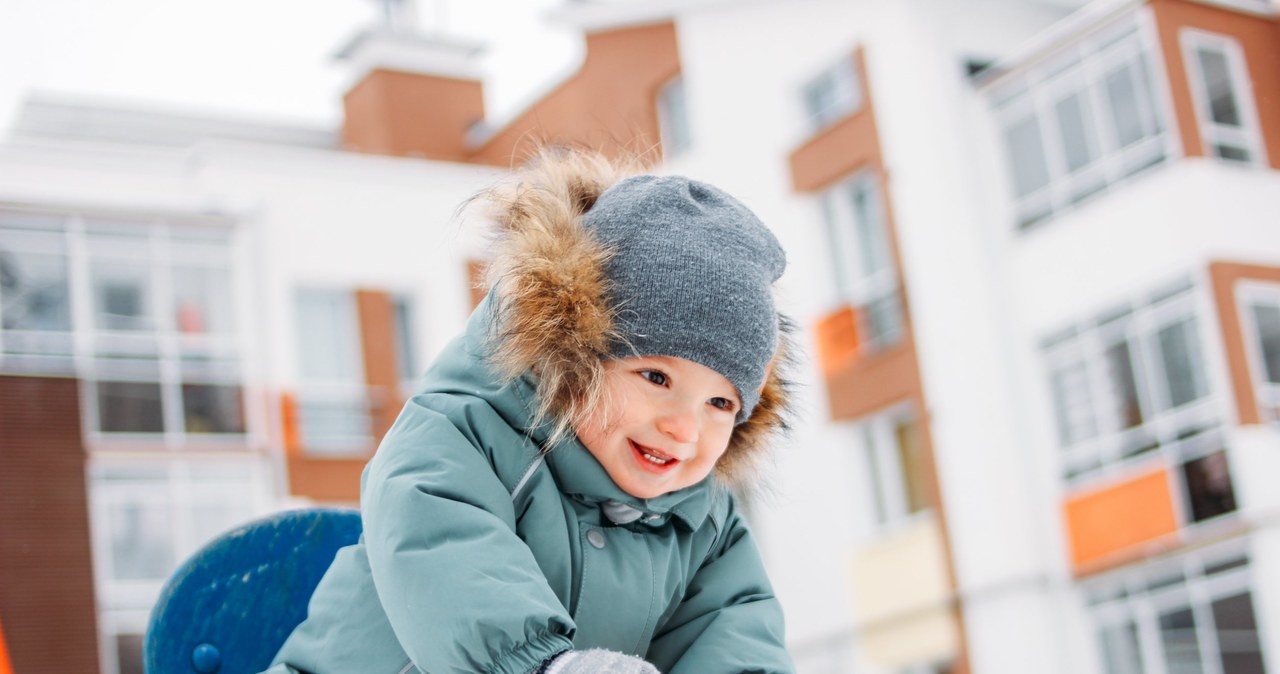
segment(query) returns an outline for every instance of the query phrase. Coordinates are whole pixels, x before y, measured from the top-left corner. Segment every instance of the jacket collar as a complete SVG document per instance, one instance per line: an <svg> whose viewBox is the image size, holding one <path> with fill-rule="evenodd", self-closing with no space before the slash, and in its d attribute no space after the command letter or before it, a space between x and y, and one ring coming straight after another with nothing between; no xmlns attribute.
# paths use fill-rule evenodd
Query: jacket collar
<svg viewBox="0 0 1280 674"><path fill-rule="evenodd" d="M561 443L545 455L548 465L555 475L562 492L582 502L597 505L607 510L621 506L639 511L639 521L648 524L663 522L668 516L676 518L691 529L697 529L708 517L716 493L722 488L710 477L695 485L650 499L639 499L626 493L615 484L601 465L582 443L575 438Z"/></svg>

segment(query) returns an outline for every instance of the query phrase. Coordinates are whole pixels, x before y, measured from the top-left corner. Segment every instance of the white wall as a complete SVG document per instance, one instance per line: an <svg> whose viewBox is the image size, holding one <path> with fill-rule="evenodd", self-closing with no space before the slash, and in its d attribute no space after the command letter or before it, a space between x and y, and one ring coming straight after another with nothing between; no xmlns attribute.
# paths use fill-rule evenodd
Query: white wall
<svg viewBox="0 0 1280 674"><path fill-rule="evenodd" d="M860 40L859 31L872 23L878 3L805 0L801 2L749 2L681 14L677 29L693 136L692 150L668 163L668 169L712 182L740 197L774 230L788 254L789 267L780 284L780 307L797 320L801 355L796 406L801 415L790 438L778 450L771 492L757 503L755 520L772 579L787 612L789 640L800 662L823 648L817 642L850 636L855 615L850 605L849 562L855 543L872 535L873 515L861 458L852 452L859 446L850 427L829 424L825 385L814 360L813 323L838 302L817 198L793 193L787 158L809 135L801 92L804 84L819 72L851 54ZM857 655L838 649L842 662Z"/></svg>
<svg viewBox="0 0 1280 674"><path fill-rule="evenodd" d="M439 349L459 333L470 310L465 260L480 252L479 229L462 226L454 216L461 202L498 177L496 170L417 160L301 149L222 144L201 148L201 187L247 205L245 226L255 238L260 259L255 261L261 285L258 296L262 333L268 341L266 371L273 386L291 387L296 381L295 290L303 286L351 290L367 288L408 293L415 301L419 367L424 367Z"/></svg>

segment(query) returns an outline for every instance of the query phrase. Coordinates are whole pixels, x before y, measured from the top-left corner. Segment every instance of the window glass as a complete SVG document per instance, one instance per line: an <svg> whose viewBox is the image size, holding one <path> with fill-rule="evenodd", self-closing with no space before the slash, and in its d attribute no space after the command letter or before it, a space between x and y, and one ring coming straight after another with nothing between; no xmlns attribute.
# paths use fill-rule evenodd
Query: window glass
<svg viewBox="0 0 1280 674"><path fill-rule="evenodd" d="M1214 156L1232 161L1247 162L1251 160L1251 155L1250 151L1240 146L1226 143L1217 143L1213 145Z"/></svg>
<svg viewBox="0 0 1280 674"><path fill-rule="evenodd" d="M916 423L904 420L894 424L894 438L903 472L906 496L906 512L913 513L926 509L932 505L926 470L925 458Z"/></svg>
<svg viewBox="0 0 1280 674"><path fill-rule="evenodd" d="M144 674L143 659L143 634L126 633L128 634L116 634L117 670L117 674Z"/></svg>
<svg viewBox="0 0 1280 674"><path fill-rule="evenodd" d="M810 118L811 125L814 130L819 130L857 111L862 105L862 93L852 57L845 57L810 81L804 88L803 95L806 111Z"/></svg>
<svg viewBox="0 0 1280 674"><path fill-rule="evenodd" d="M887 295L874 299L865 305L861 314L863 319L863 333L870 345L880 348L887 347L898 342L903 334L903 318L901 305L896 287Z"/></svg>
<svg viewBox="0 0 1280 674"><path fill-rule="evenodd" d="M1280 305L1272 304L1254 304L1252 308L1254 321L1257 328L1257 338L1261 349L1263 374L1267 382L1280 385Z"/></svg>
<svg viewBox="0 0 1280 674"><path fill-rule="evenodd" d="M1077 360L1054 370L1050 375L1060 440L1063 446L1069 446L1094 436L1097 431L1091 404L1087 371L1083 361Z"/></svg>
<svg viewBox="0 0 1280 674"><path fill-rule="evenodd" d="M1235 99L1226 55L1219 50L1200 46L1196 52L1208 99L1209 116L1212 121L1219 124L1238 127L1244 125Z"/></svg>
<svg viewBox="0 0 1280 674"><path fill-rule="evenodd" d="M415 341L413 337L413 318L409 299L402 296L392 298L394 317L394 325L397 366L399 371L398 375L401 382L415 382L420 375L415 356Z"/></svg>
<svg viewBox="0 0 1280 674"><path fill-rule="evenodd" d="M1086 114L1084 92L1075 92L1059 100L1053 107L1058 123L1061 145L1064 152L1068 170L1073 172L1090 164L1096 156L1096 142L1090 119Z"/></svg>
<svg viewBox="0 0 1280 674"><path fill-rule="evenodd" d="M1203 674L1203 667L1197 638L1195 617L1190 609L1180 609L1160 615L1159 622L1162 649L1168 674Z"/></svg>
<svg viewBox="0 0 1280 674"><path fill-rule="evenodd" d="M101 381L96 384L99 429L103 432L138 433L159 433L164 431L164 423L160 384L153 382L125 382Z"/></svg>
<svg viewBox="0 0 1280 674"><path fill-rule="evenodd" d="M1104 355L1107 366L1106 370L1114 404L1113 413L1119 429L1135 427L1143 422L1142 409L1138 395L1132 357L1128 341L1120 341L1107 348Z"/></svg>
<svg viewBox="0 0 1280 674"><path fill-rule="evenodd" d="M1049 175L1041 135L1039 120L1032 115L1006 126L1005 136L1013 171L1015 194L1020 197L1028 195L1046 186L1049 182Z"/></svg>
<svg viewBox="0 0 1280 674"><path fill-rule="evenodd" d="M1182 467L1189 501L1192 521L1199 522L1220 515L1236 511L1237 507L1226 452L1218 451L1208 455L1185 463Z"/></svg>
<svg viewBox="0 0 1280 674"><path fill-rule="evenodd" d="M341 291L302 289L297 293L297 335L302 377L307 379L351 383L362 381L362 368L360 358L358 324L353 293Z"/></svg>
<svg viewBox="0 0 1280 674"><path fill-rule="evenodd" d="M204 502L193 504L190 510L191 542L193 546L201 546L252 518L254 514L253 509L249 503L242 501L233 502L228 500L222 500L215 502Z"/></svg>
<svg viewBox="0 0 1280 674"><path fill-rule="evenodd" d="M837 288L841 297L848 298L855 296L857 289L857 272L853 267L857 254L852 235L848 230L844 209L837 206L838 199L829 197L822 199L823 215L830 244L828 248L831 254L832 265L835 271Z"/></svg>
<svg viewBox="0 0 1280 674"><path fill-rule="evenodd" d="M1207 387L1198 357L1199 351L1194 320L1186 319L1160 329L1157 335L1162 365L1167 386L1169 407L1177 407L1199 399L1207 393Z"/></svg>
<svg viewBox="0 0 1280 674"><path fill-rule="evenodd" d="M1147 130L1139 91L1134 80L1135 64L1127 63L1107 74L1104 79L1104 83L1115 132L1119 147L1126 147L1144 138Z"/></svg>
<svg viewBox="0 0 1280 674"><path fill-rule="evenodd" d="M0 316L4 330L69 331L71 326L66 255L59 253L19 252L0 248Z"/></svg>
<svg viewBox="0 0 1280 674"><path fill-rule="evenodd" d="M227 268L201 267L174 267L172 271L174 324L180 333L193 334L224 334L233 332L230 290L230 274Z"/></svg>
<svg viewBox="0 0 1280 674"><path fill-rule="evenodd" d="M113 505L108 515L113 576L114 580L163 580L171 571L175 562L172 547L171 515L168 509L159 504L153 505L136 502L124 502Z"/></svg>
<svg viewBox="0 0 1280 674"><path fill-rule="evenodd" d="M241 434L246 432L241 387L232 385L221 385L186 383L182 385L183 408L186 433L228 433Z"/></svg>
<svg viewBox="0 0 1280 674"><path fill-rule="evenodd" d="M677 76L663 86L658 95L658 118L664 154L668 157L673 157L687 150L693 144L687 110L686 94L682 76Z"/></svg>
<svg viewBox="0 0 1280 674"><path fill-rule="evenodd" d="M890 255L885 235L885 222L881 214L876 193L877 184L869 180L861 180L853 183L849 191L851 199L863 275L868 276L888 269L890 265Z"/></svg>
<svg viewBox="0 0 1280 674"><path fill-rule="evenodd" d="M872 428L867 428L863 434L868 465L868 474L872 479L872 490L877 523L883 526L889 523L892 515L888 496L885 492L884 475L887 467L881 465L880 451L877 446L876 434Z"/></svg>
<svg viewBox="0 0 1280 674"><path fill-rule="evenodd" d="M1117 625L1113 625L1103 629L1100 636L1102 643L1106 674L1145 674L1143 669L1136 625L1132 621Z"/></svg>
<svg viewBox="0 0 1280 674"><path fill-rule="evenodd" d="M1254 616L1254 610L1250 594L1244 593L1216 600L1212 604L1212 611L1221 659L1222 671L1228 674L1265 674L1258 631Z"/></svg>
<svg viewBox="0 0 1280 674"><path fill-rule="evenodd" d="M102 330L125 331L154 331L156 327L153 315L148 265L131 260L102 257L94 257L91 263L91 277L95 327Z"/></svg>

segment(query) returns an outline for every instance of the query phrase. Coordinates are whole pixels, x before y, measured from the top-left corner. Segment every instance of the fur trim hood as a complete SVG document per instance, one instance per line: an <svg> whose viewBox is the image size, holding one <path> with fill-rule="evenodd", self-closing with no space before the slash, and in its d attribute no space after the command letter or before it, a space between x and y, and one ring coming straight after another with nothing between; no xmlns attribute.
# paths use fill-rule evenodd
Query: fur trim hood
<svg viewBox="0 0 1280 674"><path fill-rule="evenodd" d="M488 351L491 364L509 381L531 372L536 379L538 407L534 412L535 423L551 423L551 446L570 433L575 421L607 412L604 363L610 356L612 345L626 338L617 329L616 309L607 302L609 283L604 271L611 252L596 241L582 223L582 216L591 209L600 195L618 181L641 172L639 165L620 165L594 153L546 149L510 179L478 195L476 200L488 210L494 226L493 256L485 279L491 288L492 329ZM779 316L779 341L758 401L750 416L735 427L728 449L717 464L715 473L722 481L734 486L745 486L752 481L756 461L764 455L772 435L787 428L789 399L786 372L789 364L791 324Z"/></svg>

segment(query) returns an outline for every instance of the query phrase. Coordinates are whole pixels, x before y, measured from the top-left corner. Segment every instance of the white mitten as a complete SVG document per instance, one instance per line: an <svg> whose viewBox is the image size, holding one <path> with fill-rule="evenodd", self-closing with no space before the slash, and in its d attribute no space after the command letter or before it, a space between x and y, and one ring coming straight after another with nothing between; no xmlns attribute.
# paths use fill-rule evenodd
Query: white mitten
<svg viewBox="0 0 1280 674"><path fill-rule="evenodd" d="M591 649L579 651L566 651L552 659L544 670L544 674L661 674L654 666L643 660L626 654L602 649Z"/></svg>

